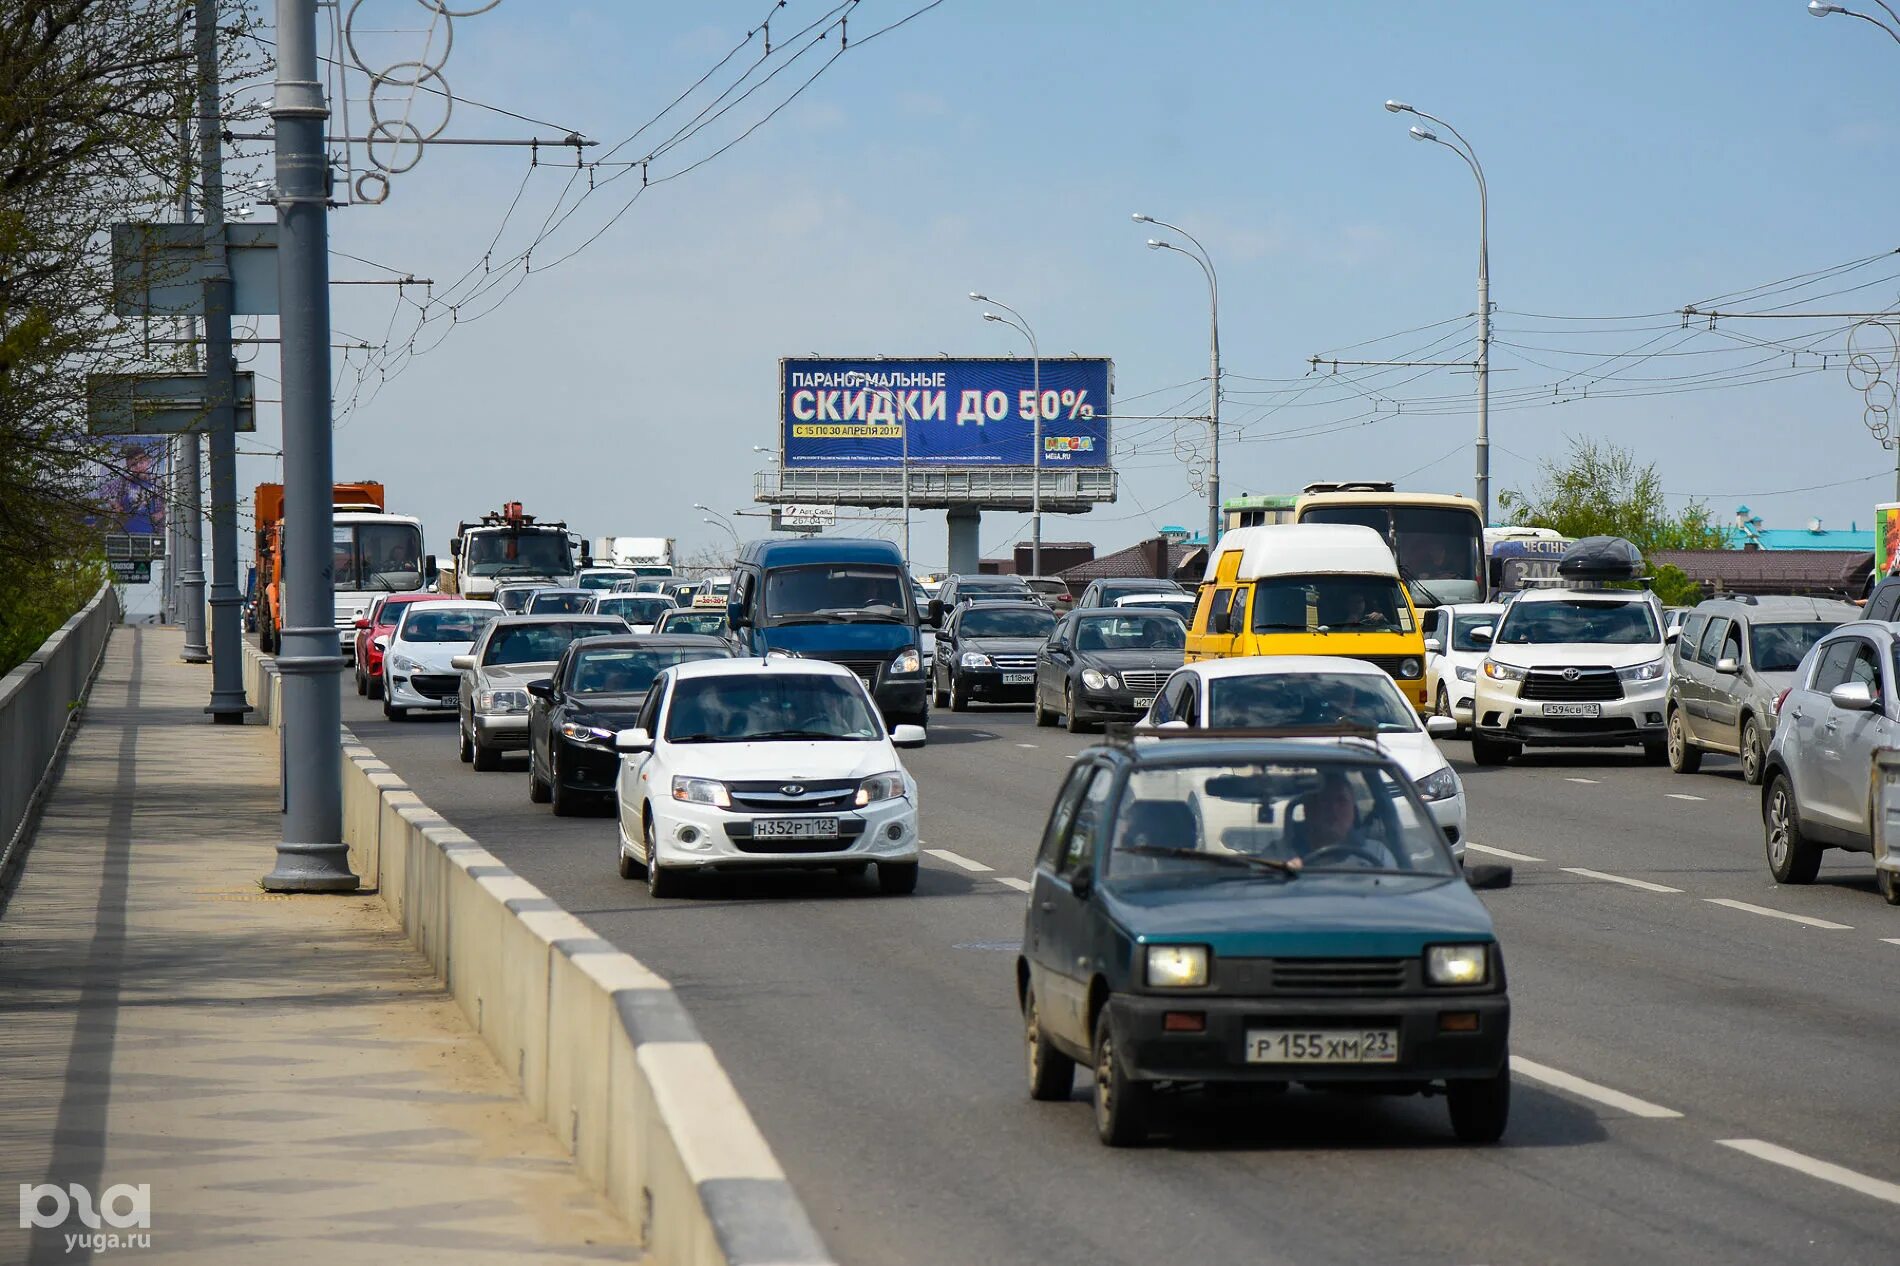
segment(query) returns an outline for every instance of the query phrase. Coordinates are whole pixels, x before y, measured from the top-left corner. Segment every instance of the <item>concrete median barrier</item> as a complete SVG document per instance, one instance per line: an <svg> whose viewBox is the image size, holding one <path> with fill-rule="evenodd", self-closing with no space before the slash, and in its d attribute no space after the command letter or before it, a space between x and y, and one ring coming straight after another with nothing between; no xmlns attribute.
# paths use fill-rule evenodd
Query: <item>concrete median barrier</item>
<svg viewBox="0 0 1900 1266"><path fill-rule="evenodd" d="M541 1115L573 1157L577 1170L638 1230L651 1261L677 1266L815 1266L833 1260L715 1055L666 981L607 942L423 803L368 747L347 734L342 747L345 834L352 860L461 1006L529 1105Z"/></svg>

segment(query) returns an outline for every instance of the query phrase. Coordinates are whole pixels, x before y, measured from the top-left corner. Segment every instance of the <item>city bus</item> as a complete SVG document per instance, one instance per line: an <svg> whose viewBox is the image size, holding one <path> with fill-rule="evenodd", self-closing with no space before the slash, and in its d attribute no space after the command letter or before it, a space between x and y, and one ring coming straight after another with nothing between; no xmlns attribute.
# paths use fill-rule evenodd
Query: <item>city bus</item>
<svg viewBox="0 0 1900 1266"><path fill-rule="evenodd" d="M1309 483L1300 494L1248 495L1223 502L1225 528L1289 523L1353 524L1375 528L1392 545L1408 590L1419 607L1486 601L1490 592L1484 545L1484 526L1476 501L1453 494L1398 492L1390 482Z"/></svg>
<svg viewBox="0 0 1900 1266"><path fill-rule="evenodd" d="M1516 526L1485 529L1484 537L1487 577L1492 593L1499 596L1523 591L1541 581L1554 581L1558 576L1558 563L1574 541L1551 529Z"/></svg>

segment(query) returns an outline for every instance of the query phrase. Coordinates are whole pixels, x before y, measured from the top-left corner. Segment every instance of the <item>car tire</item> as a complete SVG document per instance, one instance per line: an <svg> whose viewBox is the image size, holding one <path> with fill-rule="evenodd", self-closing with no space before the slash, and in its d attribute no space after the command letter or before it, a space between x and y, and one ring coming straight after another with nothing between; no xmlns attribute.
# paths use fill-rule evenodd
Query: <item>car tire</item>
<svg viewBox="0 0 1900 1266"><path fill-rule="evenodd" d="M1667 725L1666 756L1670 769L1679 774L1693 774L1699 771L1703 754L1688 738L1680 709L1673 709L1668 714Z"/></svg>
<svg viewBox="0 0 1900 1266"><path fill-rule="evenodd" d="M394 722L407 720L408 708L393 706L386 698L382 705L383 714L387 720Z"/></svg>
<svg viewBox="0 0 1900 1266"><path fill-rule="evenodd" d="M1660 742L1644 742L1643 747L1643 760L1645 764L1655 766L1662 766L1670 763L1669 743L1666 739Z"/></svg>
<svg viewBox="0 0 1900 1266"><path fill-rule="evenodd" d="M548 803L551 797L550 782L541 778L531 752L529 775L529 798L532 803L539 804Z"/></svg>
<svg viewBox="0 0 1900 1266"><path fill-rule="evenodd" d="M1883 899L1888 905L1900 905L1900 874L1889 870L1880 870L1876 872L1877 887Z"/></svg>
<svg viewBox="0 0 1900 1266"><path fill-rule="evenodd" d="M1521 751L1521 745L1507 741L1494 740L1474 732L1471 739L1472 755L1475 763L1481 766L1504 766Z"/></svg>
<svg viewBox="0 0 1900 1266"><path fill-rule="evenodd" d="M1049 1045L1041 1025L1039 1007L1034 988L1031 984L1026 988L1023 1001L1025 1060L1030 1098L1039 1101L1065 1101L1071 1097L1076 1069L1075 1061Z"/></svg>
<svg viewBox="0 0 1900 1266"><path fill-rule="evenodd" d="M1132 1147L1145 1142L1148 1135L1153 1098L1153 1086L1128 1078L1119 1057L1112 1015L1105 1009L1098 1021L1094 1044L1095 1083L1092 1094L1096 1130L1101 1143L1111 1147Z"/></svg>
<svg viewBox="0 0 1900 1266"><path fill-rule="evenodd" d="M940 708L950 706L950 697L948 692L937 684L936 675L933 672L932 687L932 701L933 705Z"/></svg>
<svg viewBox="0 0 1900 1266"><path fill-rule="evenodd" d="M640 877L640 866L636 859L626 852L623 846L618 855L618 875L624 880L630 880Z"/></svg>
<svg viewBox="0 0 1900 1266"><path fill-rule="evenodd" d="M472 740L472 765L475 770L483 772L491 772L501 769L501 751L482 744L478 733Z"/></svg>
<svg viewBox="0 0 1900 1266"><path fill-rule="evenodd" d="M908 895L914 892L917 885L920 870L919 863L913 862L877 862L877 879L880 891L888 895Z"/></svg>
<svg viewBox="0 0 1900 1266"><path fill-rule="evenodd" d="M970 702L970 697L968 692L960 687L953 672L949 680L949 707L954 712L965 712L969 710Z"/></svg>
<svg viewBox="0 0 1900 1266"><path fill-rule="evenodd" d="M658 864L653 820L649 816L643 823L646 858L644 866L647 892L650 899L661 900L673 898L679 894L683 881L681 876L666 869Z"/></svg>
<svg viewBox="0 0 1900 1266"><path fill-rule="evenodd" d="M458 717L458 757L463 764L471 763L473 758L473 747L466 729L462 728Z"/></svg>
<svg viewBox="0 0 1900 1266"><path fill-rule="evenodd" d="M1082 734L1091 732L1094 728L1094 723L1079 717L1074 702L1072 693L1065 693L1064 720L1066 730L1073 734Z"/></svg>
<svg viewBox="0 0 1900 1266"><path fill-rule="evenodd" d="M1760 727L1754 717L1744 719L1740 735L1740 747L1743 779L1747 785L1757 785L1761 783L1765 769L1766 751L1762 740Z"/></svg>
<svg viewBox="0 0 1900 1266"><path fill-rule="evenodd" d="M353 673L355 689L359 697L368 697L368 686L365 674L359 666Z"/></svg>
<svg viewBox="0 0 1900 1266"><path fill-rule="evenodd" d="M1778 883L1795 885L1811 883L1817 875L1823 850L1804 836L1799 825L1797 804L1789 777L1784 773L1776 772L1764 801L1764 835L1768 863L1771 874Z"/></svg>
<svg viewBox="0 0 1900 1266"><path fill-rule="evenodd" d="M552 813L556 816L564 817L575 816L579 811L578 797L570 790L564 788L556 756L550 750L548 785Z"/></svg>
<svg viewBox="0 0 1900 1266"><path fill-rule="evenodd" d="M1060 719L1058 715L1044 708L1039 686L1034 699L1034 718L1036 726L1044 728L1051 728L1057 725Z"/></svg>
<svg viewBox="0 0 1900 1266"><path fill-rule="evenodd" d="M1434 704L1434 714L1439 716L1452 717L1455 721L1455 716L1446 687L1441 683L1438 688Z"/></svg>
<svg viewBox="0 0 1900 1266"><path fill-rule="evenodd" d="M1452 1080L1447 1083L1446 1096L1452 1128L1457 1139L1464 1144L1490 1144L1500 1140L1508 1123L1511 1085L1509 1058L1493 1077L1473 1080Z"/></svg>
<svg viewBox="0 0 1900 1266"><path fill-rule="evenodd" d="M384 682L381 674L377 673L369 676L366 683L367 697L373 700L384 698Z"/></svg>

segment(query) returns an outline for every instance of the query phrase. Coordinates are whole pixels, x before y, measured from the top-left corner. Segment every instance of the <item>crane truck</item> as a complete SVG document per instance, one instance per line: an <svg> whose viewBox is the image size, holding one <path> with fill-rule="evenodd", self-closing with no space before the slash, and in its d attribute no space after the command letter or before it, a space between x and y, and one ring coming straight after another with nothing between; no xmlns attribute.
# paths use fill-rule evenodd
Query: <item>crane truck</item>
<svg viewBox="0 0 1900 1266"><path fill-rule="evenodd" d="M552 584L568 584L588 559L584 544L560 521L543 522L523 512L521 502L508 502L497 512L486 512L479 520L461 522L451 543L449 560L441 569L437 585L442 592L468 598L491 599L499 582L542 581Z"/></svg>

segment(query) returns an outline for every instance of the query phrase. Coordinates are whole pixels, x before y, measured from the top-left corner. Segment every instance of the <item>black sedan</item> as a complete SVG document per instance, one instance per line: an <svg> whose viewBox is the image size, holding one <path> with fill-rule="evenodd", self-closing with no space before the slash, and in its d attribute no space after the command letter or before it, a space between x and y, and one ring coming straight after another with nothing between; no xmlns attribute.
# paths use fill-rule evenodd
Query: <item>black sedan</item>
<svg viewBox="0 0 1900 1266"><path fill-rule="evenodd" d="M1161 609L1117 608L1078 608L1063 618L1036 661L1035 708L1037 725L1052 726L1062 719L1071 732L1086 732L1104 720L1134 720L1149 709L1162 683L1184 663L1186 626L1177 615Z"/></svg>
<svg viewBox="0 0 1900 1266"><path fill-rule="evenodd" d="M570 644L549 678L528 683L531 700L528 722L530 765L529 798L536 803L551 802L554 814L565 816L576 812L584 802L599 803L614 790L620 758L613 745L615 732L635 726L655 677L664 669L683 662L732 655L723 639L703 635L601 637L578 640Z"/></svg>
<svg viewBox="0 0 1900 1266"><path fill-rule="evenodd" d="M934 702L960 712L967 709L972 698L988 702L1027 701L1034 691L1036 657L1056 625L1056 616L1040 602L1026 601L977 601L955 607L936 636L932 669Z"/></svg>

